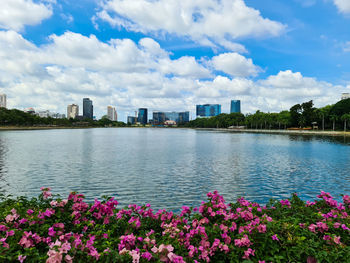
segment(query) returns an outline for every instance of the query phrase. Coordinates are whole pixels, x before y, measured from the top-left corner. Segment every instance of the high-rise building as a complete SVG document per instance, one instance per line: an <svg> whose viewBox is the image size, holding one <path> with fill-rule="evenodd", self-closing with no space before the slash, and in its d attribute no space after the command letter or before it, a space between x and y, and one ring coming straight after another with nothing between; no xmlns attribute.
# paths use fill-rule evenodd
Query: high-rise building
<svg viewBox="0 0 350 263"><path fill-rule="evenodd" d="M165 112L161 112L158 111L154 112L153 113L153 124L155 125L159 125L164 123L166 119L165 116Z"/></svg>
<svg viewBox="0 0 350 263"><path fill-rule="evenodd" d="M157 125L162 124L163 124L167 121L173 121L177 123L176 124L189 122L189 113L188 111L184 112L160 112L156 111L158 112L153 112L153 124Z"/></svg>
<svg viewBox="0 0 350 263"><path fill-rule="evenodd" d="M68 105L67 108L67 117L68 119L72 118L75 119L79 114L79 106L75 104L70 104L72 105Z"/></svg>
<svg viewBox="0 0 350 263"><path fill-rule="evenodd" d="M350 98L350 93L342 93L342 95L341 100L348 99Z"/></svg>
<svg viewBox="0 0 350 263"><path fill-rule="evenodd" d="M217 104L206 104L202 105L196 105L196 116L203 117L209 117L216 116L220 114L221 114L221 105Z"/></svg>
<svg viewBox="0 0 350 263"><path fill-rule="evenodd" d="M107 109L107 116L109 120L113 121L117 121L117 115L116 108L111 106L108 106Z"/></svg>
<svg viewBox="0 0 350 263"><path fill-rule="evenodd" d="M241 113L241 101L239 100L231 100L231 104L230 113Z"/></svg>
<svg viewBox="0 0 350 263"><path fill-rule="evenodd" d="M127 123L132 125L136 123L137 119L136 117L132 116L128 116L127 119Z"/></svg>
<svg viewBox="0 0 350 263"><path fill-rule="evenodd" d="M6 98L7 100L6 94L0 94L0 107L6 108L7 107L6 102Z"/></svg>
<svg viewBox="0 0 350 263"><path fill-rule="evenodd" d="M148 109L146 108L139 108L138 113L138 121L139 123L144 125L148 123Z"/></svg>
<svg viewBox="0 0 350 263"><path fill-rule="evenodd" d="M93 119L93 107L92 100L91 100L88 98L84 98L83 101L83 117L86 118Z"/></svg>

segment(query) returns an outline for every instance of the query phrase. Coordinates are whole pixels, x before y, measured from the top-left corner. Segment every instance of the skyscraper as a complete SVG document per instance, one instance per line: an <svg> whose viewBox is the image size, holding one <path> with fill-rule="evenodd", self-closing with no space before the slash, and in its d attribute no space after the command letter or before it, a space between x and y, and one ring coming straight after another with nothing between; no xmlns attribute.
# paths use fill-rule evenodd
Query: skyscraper
<svg viewBox="0 0 350 263"><path fill-rule="evenodd" d="M155 111L157 112L153 112L153 123L156 125L162 124L166 121L174 121L178 124L180 123L184 123L189 122L189 113L188 111L184 112L161 112Z"/></svg>
<svg viewBox="0 0 350 263"><path fill-rule="evenodd" d="M116 108L111 106L108 106L107 109L107 116L109 120L113 121L117 121L117 115Z"/></svg>
<svg viewBox="0 0 350 263"><path fill-rule="evenodd" d="M88 98L84 98L83 101L83 117L86 118L93 119L93 107L92 100L91 100Z"/></svg>
<svg viewBox="0 0 350 263"><path fill-rule="evenodd" d="M241 101L239 100L231 100L231 106L230 113L241 113Z"/></svg>
<svg viewBox="0 0 350 263"><path fill-rule="evenodd" d="M196 116L205 117L209 117L216 116L220 114L221 114L221 105L217 104L206 104L202 105L196 105Z"/></svg>
<svg viewBox="0 0 350 263"><path fill-rule="evenodd" d="M6 108L7 107L6 102L6 94L0 94L0 107Z"/></svg>
<svg viewBox="0 0 350 263"><path fill-rule="evenodd" d="M138 113L138 122L144 125L148 123L148 109L146 108L139 108Z"/></svg>
<svg viewBox="0 0 350 263"><path fill-rule="evenodd" d="M79 106L75 104L70 104L72 105L68 105L67 108L67 117L68 119L72 118L75 119L79 114Z"/></svg>

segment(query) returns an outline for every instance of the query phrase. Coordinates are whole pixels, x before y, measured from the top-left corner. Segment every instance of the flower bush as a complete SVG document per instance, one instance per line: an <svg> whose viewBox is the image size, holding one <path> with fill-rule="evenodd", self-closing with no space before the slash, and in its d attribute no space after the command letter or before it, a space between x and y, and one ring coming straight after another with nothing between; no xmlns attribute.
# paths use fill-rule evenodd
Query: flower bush
<svg viewBox="0 0 350 263"><path fill-rule="evenodd" d="M91 203L85 203L83 194L71 193L66 200L52 194L49 188L43 188L40 197L29 200L23 196L17 199L3 198L0 204L0 262L96 262L200 262L306 262L310 263L323 262L350 262L350 196L343 195L343 202L337 202L329 193L321 192L317 200L304 202L295 193L290 199L278 201L272 200L264 207L240 197L235 203L227 204L222 196L215 192L207 194L209 200L197 208L183 207L180 215L164 210L154 211L149 204L141 206L132 204L122 209L118 208L118 201L109 198Z"/></svg>

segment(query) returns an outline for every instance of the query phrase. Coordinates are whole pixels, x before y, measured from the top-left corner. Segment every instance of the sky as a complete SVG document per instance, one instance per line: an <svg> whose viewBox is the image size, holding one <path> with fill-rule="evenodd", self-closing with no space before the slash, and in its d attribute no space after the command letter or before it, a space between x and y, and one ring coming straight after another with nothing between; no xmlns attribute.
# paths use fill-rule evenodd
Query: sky
<svg viewBox="0 0 350 263"><path fill-rule="evenodd" d="M0 93L6 93L8 108L44 110L66 113L67 105L74 103L79 105L82 113L82 98L87 97L93 100L95 116L99 118L106 114L108 105L116 106L119 120L124 121L139 108L149 108L149 119L154 111L190 111L193 118L196 104L222 104L222 112L229 112L230 100L240 98L243 113L252 113L258 110L266 112L277 112L288 109L295 104L311 100L318 107L336 103L344 92L350 92L350 0L159 0L1 0L0 19Z"/></svg>

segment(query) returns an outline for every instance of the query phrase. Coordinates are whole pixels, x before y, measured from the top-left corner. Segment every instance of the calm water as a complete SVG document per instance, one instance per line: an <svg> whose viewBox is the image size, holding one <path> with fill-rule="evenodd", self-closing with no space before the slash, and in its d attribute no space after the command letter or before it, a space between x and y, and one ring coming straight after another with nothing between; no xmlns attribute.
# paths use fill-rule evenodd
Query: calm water
<svg viewBox="0 0 350 263"><path fill-rule="evenodd" d="M36 196L41 186L51 186L54 193L59 193L65 196L72 190L84 193L89 200L105 195L116 196L122 205L132 203L143 204L150 202L153 207L177 210L183 205L199 205L209 191L218 190L229 201L233 201L239 196L246 196L249 200L265 203L272 197L277 198L289 197L291 193L296 192L303 198L313 199L321 190L332 192L337 198L342 194L350 192L350 139L340 138L255 134L241 134L207 131L168 129L121 128L117 129L50 130L38 131L0 131L0 192L6 194Z"/></svg>

